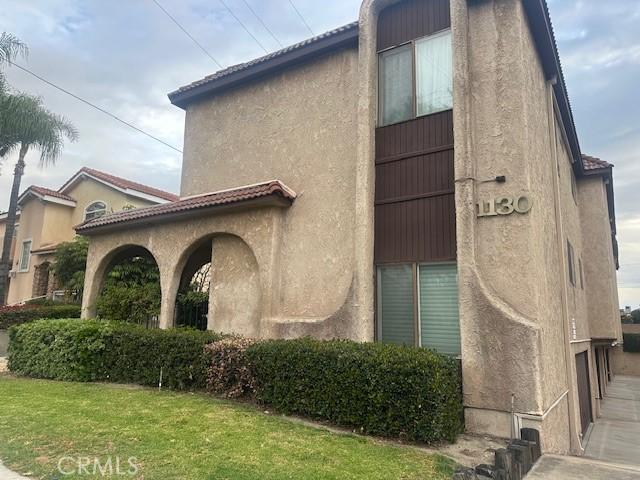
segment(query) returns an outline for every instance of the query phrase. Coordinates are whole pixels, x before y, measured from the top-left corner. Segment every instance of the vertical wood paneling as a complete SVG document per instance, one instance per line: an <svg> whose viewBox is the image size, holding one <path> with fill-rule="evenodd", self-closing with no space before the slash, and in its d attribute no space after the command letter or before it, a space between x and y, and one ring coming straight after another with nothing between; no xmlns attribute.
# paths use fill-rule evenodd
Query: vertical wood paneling
<svg viewBox="0 0 640 480"><path fill-rule="evenodd" d="M449 0L406 0L387 8L381 12L378 21L378 28L377 47L379 51L450 27L450 15Z"/></svg>
<svg viewBox="0 0 640 480"><path fill-rule="evenodd" d="M454 182L453 130L452 111L439 113L376 129L375 228L375 263L444 261L456 259Z"/></svg>
<svg viewBox="0 0 640 480"><path fill-rule="evenodd" d="M452 111L449 110L376 129L375 232L375 263L420 262L456 260L454 182L453 129ZM405 0L382 11L379 18L377 44L379 51L450 27L449 0Z"/></svg>

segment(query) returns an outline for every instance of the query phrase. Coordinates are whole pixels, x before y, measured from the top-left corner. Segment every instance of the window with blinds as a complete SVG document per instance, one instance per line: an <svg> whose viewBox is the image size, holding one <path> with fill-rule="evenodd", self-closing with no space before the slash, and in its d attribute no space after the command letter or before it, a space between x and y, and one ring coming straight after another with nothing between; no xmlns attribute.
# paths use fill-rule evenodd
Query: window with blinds
<svg viewBox="0 0 640 480"><path fill-rule="evenodd" d="M420 346L433 349L441 353L457 356L461 354L458 300L457 266L453 263L438 263L434 264L411 264L378 266L377 298L378 306L378 340L384 342Z"/></svg>

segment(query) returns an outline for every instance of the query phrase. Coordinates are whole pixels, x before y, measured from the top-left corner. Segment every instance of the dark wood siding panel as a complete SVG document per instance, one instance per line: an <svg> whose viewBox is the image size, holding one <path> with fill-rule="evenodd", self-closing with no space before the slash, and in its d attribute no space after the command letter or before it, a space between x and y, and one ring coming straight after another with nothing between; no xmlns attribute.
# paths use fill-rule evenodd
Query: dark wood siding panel
<svg viewBox="0 0 640 480"><path fill-rule="evenodd" d="M407 0L391 6L381 11L378 21L377 45L379 51L450 27L450 11L449 0Z"/></svg>
<svg viewBox="0 0 640 480"><path fill-rule="evenodd" d="M451 110L376 129L375 234L375 263L422 262L456 260L454 181L453 123Z"/></svg>
<svg viewBox="0 0 640 480"><path fill-rule="evenodd" d="M453 193L434 197L419 199L407 202L381 205L376 206L375 215L375 251L376 263L418 262L447 261L456 259L455 225L455 202Z"/></svg>

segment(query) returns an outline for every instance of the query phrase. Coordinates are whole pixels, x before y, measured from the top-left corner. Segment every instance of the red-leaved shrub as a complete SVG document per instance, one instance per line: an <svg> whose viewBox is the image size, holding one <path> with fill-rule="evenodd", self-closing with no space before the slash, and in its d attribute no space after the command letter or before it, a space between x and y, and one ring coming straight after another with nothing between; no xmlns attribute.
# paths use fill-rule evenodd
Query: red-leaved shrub
<svg viewBox="0 0 640 480"><path fill-rule="evenodd" d="M207 390L212 393L220 394L228 398L236 398L253 395L255 391L255 380L245 354L247 348L254 344L256 340L238 337L228 337L217 342L206 345L205 350L209 359L209 366L207 372Z"/></svg>

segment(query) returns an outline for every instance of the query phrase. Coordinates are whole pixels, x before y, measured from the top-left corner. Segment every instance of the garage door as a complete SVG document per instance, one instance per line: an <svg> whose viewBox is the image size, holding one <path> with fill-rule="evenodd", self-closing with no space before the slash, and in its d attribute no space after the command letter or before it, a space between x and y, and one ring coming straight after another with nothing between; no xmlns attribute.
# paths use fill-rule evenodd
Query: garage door
<svg viewBox="0 0 640 480"><path fill-rule="evenodd" d="M579 402L580 411L581 431L584 436L592 420L591 401L591 397L589 381L588 352L583 352L576 355L576 362L577 382Z"/></svg>

